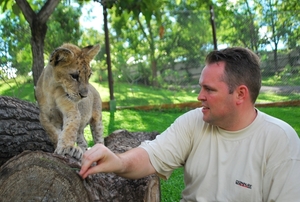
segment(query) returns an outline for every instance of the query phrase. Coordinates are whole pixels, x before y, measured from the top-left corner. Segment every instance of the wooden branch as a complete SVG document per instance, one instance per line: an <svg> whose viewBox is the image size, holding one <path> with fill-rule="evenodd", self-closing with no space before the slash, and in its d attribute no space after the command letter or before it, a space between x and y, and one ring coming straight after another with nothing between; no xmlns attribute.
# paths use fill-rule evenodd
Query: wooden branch
<svg viewBox="0 0 300 202"><path fill-rule="evenodd" d="M38 14L35 13L28 2L25 0L16 0L17 5L18 5L30 26L32 26L34 20L38 20L40 24L42 24L46 23L49 18L57 6L59 4L60 0L47 0L47 1L38 13Z"/></svg>
<svg viewBox="0 0 300 202"><path fill-rule="evenodd" d="M25 0L16 0L16 3L19 7L27 21L30 25L31 26L32 26L34 18L35 18L36 14L32 9L29 3Z"/></svg>
<svg viewBox="0 0 300 202"><path fill-rule="evenodd" d="M41 23L46 23L51 15L54 11L57 6L60 2L62 0L47 0L47 1L38 13L38 17L39 17Z"/></svg>

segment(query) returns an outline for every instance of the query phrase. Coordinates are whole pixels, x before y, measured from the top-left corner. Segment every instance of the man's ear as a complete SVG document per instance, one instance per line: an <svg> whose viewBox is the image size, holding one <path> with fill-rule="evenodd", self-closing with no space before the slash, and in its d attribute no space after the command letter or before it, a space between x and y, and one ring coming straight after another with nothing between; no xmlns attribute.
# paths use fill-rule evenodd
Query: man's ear
<svg viewBox="0 0 300 202"><path fill-rule="evenodd" d="M53 66L61 65L65 65L69 64L72 60L74 56L74 54L71 50L64 48L56 48L52 53L50 57L49 63Z"/></svg>
<svg viewBox="0 0 300 202"><path fill-rule="evenodd" d="M242 85L241 85L236 88L237 104L240 104L244 102L247 97L249 98L250 97L248 88L246 87L248 86Z"/></svg>
<svg viewBox="0 0 300 202"><path fill-rule="evenodd" d="M92 45L82 48L82 52L85 54L89 61L93 60L94 57L99 53L100 49L100 45L98 44L93 46Z"/></svg>

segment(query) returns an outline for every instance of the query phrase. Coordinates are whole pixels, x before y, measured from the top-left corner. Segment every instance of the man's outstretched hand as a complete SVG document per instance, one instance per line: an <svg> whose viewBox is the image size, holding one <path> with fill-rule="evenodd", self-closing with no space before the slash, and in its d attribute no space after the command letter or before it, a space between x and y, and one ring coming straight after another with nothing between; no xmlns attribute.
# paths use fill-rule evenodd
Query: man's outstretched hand
<svg viewBox="0 0 300 202"><path fill-rule="evenodd" d="M146 176L152 174L156 173L156 172L150 161L148 153L142 148L137 147L125 152L121 154L115 154L105 146L102 144L96 144L90 149L86 151L83 155L81 164L82 164L79 174L84 180L88 175L101 172L104 173L114 173L120 176L127 178L134 179L138 179ZM96 165L92 165L95 161Z"/></svg>
<svg viewBox="0 0 300 202"><path fill-rule="evenodd" d="M83 154L81 165L82 163L81 169L79 173L84 180L88 175L97 173L101 172L105 173L112 172L122 172L122 162L118 155L115 154L102 144L97 144ZM95 167L91 165L95 162L97 162L96 163Z"/></svg>

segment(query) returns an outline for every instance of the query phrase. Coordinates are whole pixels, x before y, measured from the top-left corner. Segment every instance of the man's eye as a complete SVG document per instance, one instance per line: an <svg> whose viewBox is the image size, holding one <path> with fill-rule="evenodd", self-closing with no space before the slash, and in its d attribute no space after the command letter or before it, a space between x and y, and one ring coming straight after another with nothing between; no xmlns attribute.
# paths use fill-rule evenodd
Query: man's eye
<svg viewBox="0 0 300 202"><path fill-rule="evenodd" d="M72 78L78 81L79 77L79 74L70 74Z"/></svg>
<svg viewBox="0 0 300 202"><path fill-rule="evenodd" d="M209 92L212 91L213 91L213 89L206 87L204 89Z"/></svg>

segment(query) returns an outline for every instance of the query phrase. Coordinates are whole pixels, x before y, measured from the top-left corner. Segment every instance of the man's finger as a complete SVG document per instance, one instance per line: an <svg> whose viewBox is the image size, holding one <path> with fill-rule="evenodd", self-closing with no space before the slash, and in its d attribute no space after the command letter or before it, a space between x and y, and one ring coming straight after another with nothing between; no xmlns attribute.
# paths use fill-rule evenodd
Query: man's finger
<svg viewBox="0 0 300 202"><path fill-rule="evenodd" d="M101 157L101 153L99 145L96 145L89 150L84 153L81 164L81 169L79 173L81 176L91 167L92 163L98 161Z"/></svg>

